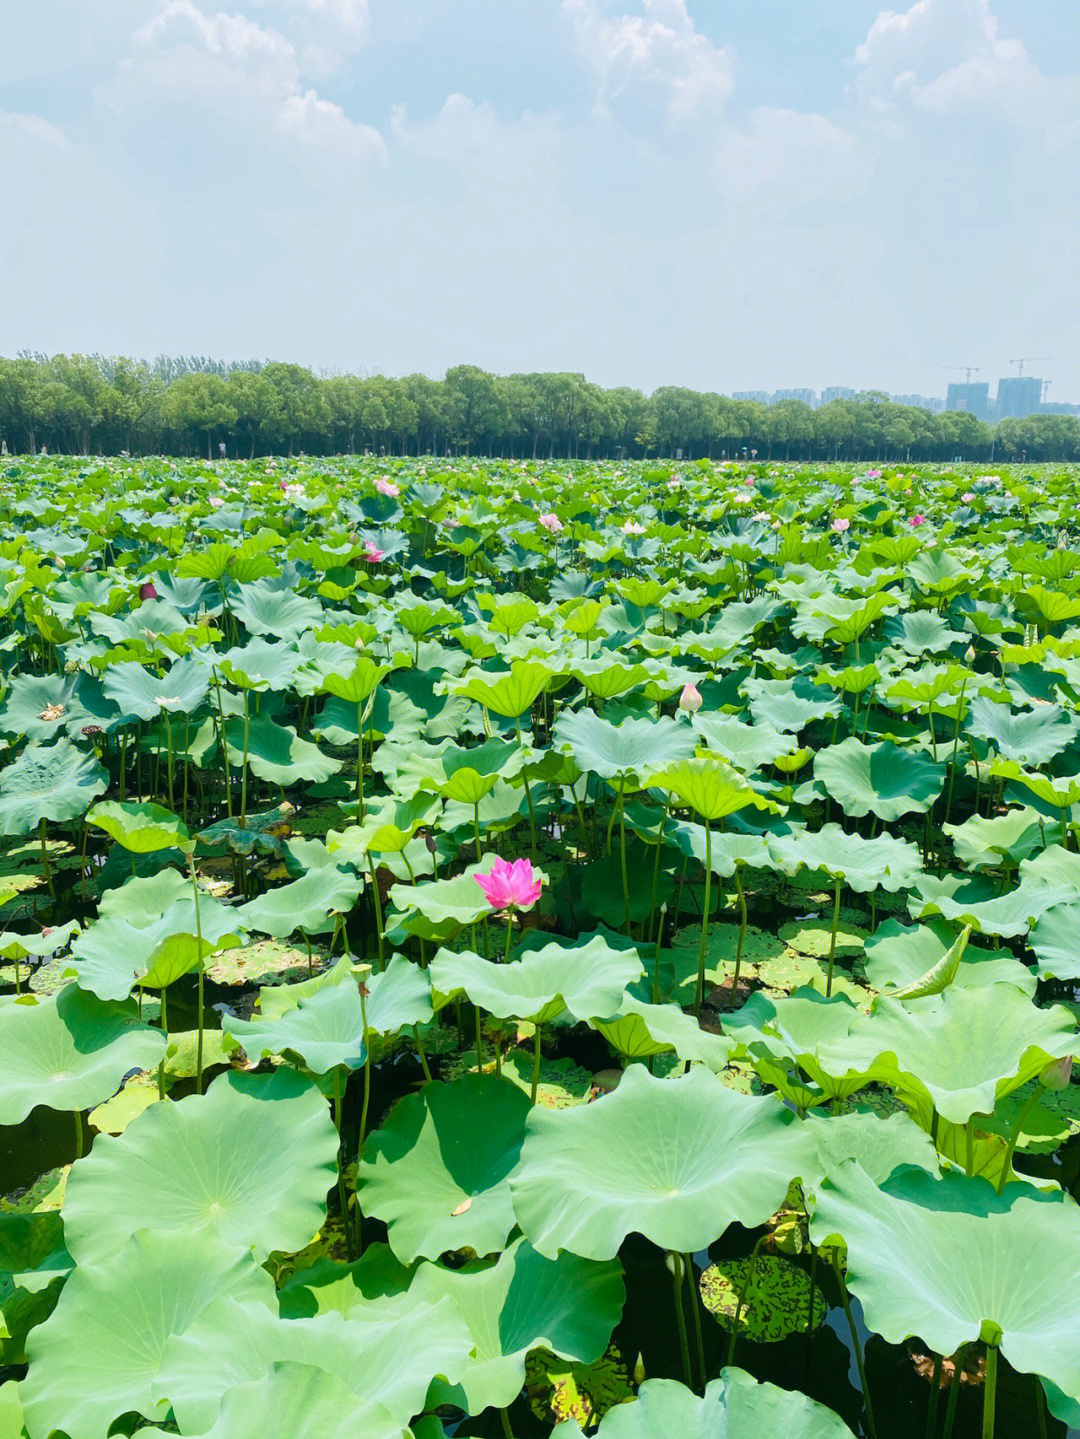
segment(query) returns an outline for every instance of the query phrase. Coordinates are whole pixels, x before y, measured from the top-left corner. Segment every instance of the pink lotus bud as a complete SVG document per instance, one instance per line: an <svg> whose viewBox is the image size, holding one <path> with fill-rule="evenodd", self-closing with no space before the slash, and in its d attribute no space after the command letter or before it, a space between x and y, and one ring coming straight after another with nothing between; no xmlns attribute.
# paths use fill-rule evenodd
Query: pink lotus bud
<svg viewBox="0 0 1080 1439"><path fill-rule="evenodd" d="M1053 1062L1045 1067L1039 1077L1040 1085L1049 1090L1063 1090L1070 1085L1073 1060L1072 1055L1067 1055L1062 1058Z"/></svg>
<svg viewBox="0 0 1080 1439"><path fill-rule="evenodd" d="M701 693L692 683L687 683L682 690L679 701L679 709L691 714L695 713L701 708L703 701Z"/></svg>
<svg viewBox="0 0 1080 1439"><path fill-rule="evenodd" d="M153 583L149 582L143 582L139 588L139 599L144 601L158 598L158 593Z"/></svg>
<svg viewBox="0 0 1080 1439"><path fill-rule="evenodd" d="M973 645L969 645L964 655L965 660L969 665L974 663L976 658L976 652Z"/></svg>
<svg viewBox="0 0 1080 1439"><path fill-rule="evenodd" d="M916 514L910 518L909 523L912 527L918 527L925 523L925 517L921 514Z"/></svg>

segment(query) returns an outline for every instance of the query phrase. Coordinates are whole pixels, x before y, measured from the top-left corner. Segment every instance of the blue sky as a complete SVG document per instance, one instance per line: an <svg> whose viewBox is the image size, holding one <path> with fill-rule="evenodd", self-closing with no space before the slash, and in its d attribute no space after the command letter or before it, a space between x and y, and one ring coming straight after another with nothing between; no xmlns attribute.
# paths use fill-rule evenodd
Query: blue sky
<svg viewBox="0 0 1080 1439"><path fill-rule="evenodd" d="M0 0L0 354L30 349L291 358L318 368L434 374L466 360L495 370L576 369L605 384L684 384L722 390L846 384L936 394L968 363L992 384L1018 355L1049 356L1025 368L1052 378L1049 399L1080 401L1080 36L1074 0L921 0L889 10L870 0L165 0Z"/></svg>

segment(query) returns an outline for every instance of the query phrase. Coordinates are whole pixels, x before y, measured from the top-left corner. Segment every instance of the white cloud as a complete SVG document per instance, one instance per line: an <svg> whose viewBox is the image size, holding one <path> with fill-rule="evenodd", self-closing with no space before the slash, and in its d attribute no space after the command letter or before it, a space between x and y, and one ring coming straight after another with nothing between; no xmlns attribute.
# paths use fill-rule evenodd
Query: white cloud
<svg viewBox="0 0 1080 1439"><path fill-rule="evenodd" d="M302 83L303 70L294 44L284 35L241 14L206 13L190 0L164 0L156 16L135 33L129 55L119 64L114 81L97 92L116 111L181 104L194 105L213 112L262 139L357 160L385 159L385 145L377 128L353 121L338 104L324 99ZM356 9L336 0L339 11Z"/></svg>
<svg viewBox="0 0 1080 1439"><path fill-rule="evenodd" d="M461 93L450 94L434 119L410 122L406 107L400 105L392 112L391 131L398 144L419 157L458 169L481 188L526 188L535 193L539 188L557 178L561 134L557 117L525 114L515 121L504 120L490 102L477 103Z"/></svg>
<svg viewBox="0 0 1080 1439"><path fill-rule="evenodd" d="M781 214L805 204L843 205L861 190L873 171L872 151L866 139L820 114L765 106L753 109L739 124L725 124L721 132L719 152L719 177L721 190L737 203L753 198L756 216Z"/></svg>
<svg viewBox="0 0 1080 1439"><path fill-rule="evenodd" d="M683 0L641 0L642 13L610 14L607 0L562 0L562 9L573 25L579 50L597 76L596 112L607 117L613 101L637 92L659 94L671 119L687 117L703 107L718 104L732 89L731 54L697 30Z"/></svg>
<svg viewBox="0 0 1080 1439"><path fill-rule="evenodd" d="M1003 37L989 0L919 0L905 11L883 10L854 54L859 71L856 93L876 110L886 112L902 104L942 115L974 107L995 111L1012 124L1045 129L1049 141L1055 145L1080 135L1080 91L1075 77L1060 79L1043 76L1020 39Z"/></svg>

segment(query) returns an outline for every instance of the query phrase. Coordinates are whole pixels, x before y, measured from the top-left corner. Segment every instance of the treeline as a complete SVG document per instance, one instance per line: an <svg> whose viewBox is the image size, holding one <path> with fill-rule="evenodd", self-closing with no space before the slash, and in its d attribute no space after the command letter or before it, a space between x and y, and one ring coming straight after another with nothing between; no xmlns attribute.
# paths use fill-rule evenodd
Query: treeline
<svg viewBox="0 0 1080 1439"><path fill-rule="evenodd" d="M1080 459L1080 418L1064 415L1041 415L988 425L965 413L931 412L894 403L878 391L814 409L794 399L769 405L675 387L662 387L649 396L632 388L604 389L571 372L494 376L473 365L454 366L441 381L419 374L399 378L347 375L318 376L303 367L278 362L226 364L192 356L148 362L118 357L25 355L0 361L0 439L14 452L208 454L247 457L270 453L468 454L508 458L747 458L774 460L922 461L981 460L1067 461Z"/></svg>

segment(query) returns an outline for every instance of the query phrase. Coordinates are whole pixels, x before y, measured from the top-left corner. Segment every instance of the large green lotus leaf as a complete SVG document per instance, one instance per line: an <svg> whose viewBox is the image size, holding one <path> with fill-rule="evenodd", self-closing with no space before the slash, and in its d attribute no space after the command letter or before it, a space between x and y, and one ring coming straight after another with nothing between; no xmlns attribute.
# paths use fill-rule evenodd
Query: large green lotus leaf
<svg viewBox="0 0 1080 1439"><path fill-rule="evenodd" d="M35 831L41 821L69 821L83 814L93 799L108 788L108 773L93 754L82 753L69 739L63 738L50 747L31 743L15 761L7 765L0 774L0 833L15 836Z"/></svg>
<svg viewBox="0 0 1080 1439"><path fill-rule="evenodd" d="M225 1294L272 1303L273 1282L252 1257L210 1235L161 1234L144 1229L130 1235L108 1259L80 1264L66 1282L52 1316L28 1335L29 1374L20 1387L28 1431L36 1439L59 1430L71 1439L105 1439L112 1420L131 1411L162 1419L165 1412L155 1404L154 1383L170 1336L183 1333L212 1301Z"/></svg>
<svg viewBox="0 0 1080 1439"><path fill-rule="evenodd" d="M970 733L990 742L1005 759L1037 767L1048 763L1068 746L1076 731L1075 721L1058 705L1052 704L1014 714L1009 707L979 694L972 702L966 726Z"/></svg>
<svg viewBox="0 0 1080 1439"><path fill-rule="evenodd" d="M543 1025L567 1010L578 1020L616 1012L627 986L640 977L643 967L636 951L612 949L601 935L596 935L584 943L569 945L551 942L510 963L494 963L468 951L457 953L441 948L429 968L437 1008L464 995L486 1012L498 1018L517 1018Z"/></svg>
<svg viewBox="0 0 1080 1439"><path fill-rule="evenodd" d="M916 1334L935 1352L949 1354L976 1338L999 1339L1002 1354L1017 1371L1042 1375L1070 1394L1080 1394L1080 1347L1076 1342L1075 1275L1080 1267L1080 1227L1075 1202L1061 1191L1046 1193L1024 1183L1010 1183L999 1196L987 1180L951 1172L938 1179L919 1169L902 1168L879 1187L851 1160L821 1186L811 1224L812 1238L820 1245L839 1235L847 1245L847 1283L860 1302L868 1325L894 1344Z"/></svg>
<svg viewBox="0 0 1080 1439"><path fill-rule="evenodd" d="M943 831L952 838L954 855L968 870L975 870L1001 867L1007 859L1013 867L1046 847L1046 818L1031 806L1022 806L988 819L976 813L960 824L943 824Z"/></svg>
<svg viewBox="0 0 1080 1439"><path fill-rule="evenodd" d="M115 708L103 698L98 681L83 673L74 677L61 674L38 675L21 674L10 677L11 687L0 710L0 731L12 735L24 735L29 741L50 742L61 732L75 737L85 726L96 725L107 731L115 726L117 715Z"/></svg>
<svg viewBox="0 0 1080 1439"><path fill-rule="evenodd" d="M890 892L911 887L922 873L921 857L915 844L883 832L872 839L845 832L839 824L831 823L816 831L805 830L769 836L769 849L775 864L787 874L794 875L803 869L819 871L842 880L846 886L858 893L866 893L880 887Z"/></svg>
<svg viewBox="0 0 1080 1439"><path fill-rule="evenodd" d="M743 773L749 775L763 766L773 764L779 757L793 753L797 742L792 735L783 733L766 723L748 724L733 715L701 710L692 719L693 728L710 750L719 754Z"/></svg>
<svg viewBox="0 0 1080 1439"><path fill-rule="evenodd" d="M421 938L440 941L452 938L464 927L478 921L491 912L485 895L473 877L477 872L490 873L493 855L485 855L479 863L468 866L462 874L453 878L417 885L395 884L390 893L390 899L398 912L389 914L386 920L386 931L400 929L403 933Z"/></svg>
<svg viewBox="0 0 1080 1439"><path fill-rule="evenodd" d="M333 926L333 915L348 914L356 903L363 881L352 869L343 867L313 869L295 881L269 890L233 911L234 924L282 939L299 929L317 934Z"/></svg>
<svg viewBox="0 0 1080 1439"><path fill-rule="evenodd" d="M1011 780L1027 789L1039 800L1052 809L1064 810L1080 802L1080 774L1076 773L1055 777L1036 771L1025 770L1021 764L1014 759L996 760L991 766L990 775Z"/></svg>
<svg viewBox="0 0 1080 1439"><path fill-rule="evenodd" d="M613 698L639 686L656 676L655 670L641 663L622 664L610 653L598 653L591 658L578 661L568 672L580 683L588 694L604 700Z"/></svg>
<svg viewBox="0 0 1080 1439"><path fill-rule="evenodd" d="M438 789L445 799L458 803L475 805L489 793L498 778L511 779L519 772L525 757L521 746L492 736L478 746L466 749L453 746L443 752L442 763L445 779Z"/></svg>
<svg viewBox="0 0 1080 1439"><path fill-rule="evenodd" d="M806 676L797 676L787 680L746 680L743 687L750 700L750 711L755 724L768 724L777 731L796 733L815 720L836 717L842 704L837 696L822 695L822 689Z"/></svg>
<svg viewBox="0 0 1080 1439"><path fill-rule="evenodd" d="M751 1228L763 1223L782 1203L790 1181L813 1170L813 1146L803 1125L775 1099L738 1095L704 1067L696 1066L678 1079L654 1079L643 1066L632 1064L613 1093L593 1105L556 1111L531 1109L521 1159L511 1179L514 1212L525 1235L540 1252L554 1257L562 1248L590 1259L612 1259L629 1233L641 1233L661 1247L688 1253L707 1247L735 1220Z"/></svg>
<svg viewBox="0 0 1080 1439"><path fill-rule="evenodd" d="M433 1016L432 986L430 973L401 955L394 955L384 971L367 977L365 982L368 990L366 1005L368 1031L384 1036L392 1036L404 1028L427 1023Z"/></svg>
<svg viewBox="0 0 1080 1439"><path fill-rule="evenodd" d="M748 806L775 811L779 807L752 788L743 776L725 760L714 756L706 755L669 764L658 770L651 770L643 781L644 787L660 787L673 796L676 801L691 808L704 819L715 821L730 815Z"/></svg>
<svg viewBox="0 0 1080 1439"><path fill-rule="evenodd" d="M209 1428L201 1429L196 1439L263 1439L272 1434L288 1435L290 1439L322 1439L345 1428L368 1439L409 1439L409 1434L375 1398L361 1399L334 1375L313 1364L281 1361L273 1363L262 1377L230 1388L223 1397L217 1417ZM172 1431L151 1427L140 1431L145 1435L164 1436Z"/></svg>
<svg viewBox="0 0 1080 1439"><path fill-rule="evenodd" d="M765 835L719 832L706 836L705 826L692 821L669 818L664 830L680 853L698 860L703 866L710 857L713 874L723 878L730 878L736 870L746 867L772 868L772 860Z"/></svg>
<svg viewBox="0 0 1080 1439"><path fill-rule="evenodd" d="M851 737L818 752L814 761L814 774L824 785L828 793L849 816L862 817L870 813L887 822L909 813L924 813L931 808L943 789L946 769L919 751L901 749L890 741L869 745Z"/></svg>
<svg viewBox="0 0 1080 1439"><path fill-rule="evenodd" d="M92 807L84 819L87 824L102 829L126 850L135 853L149 853L184 845L190 838L187 826L172 812L152 802L128 803L105 801Z"/></svg>
<svg viewBox="0 0 1080 1439"><path fill-rule="evenodd" d="M951 628L943 617L935 612L924 610L916 610L891 617L883 627L883 633L897 648L912 656L919 657L926 653L944 653L952 645L965 639L965 634Z"/></svg>
<svg viewBox="0 0 1080 1439"><path fill-rule="evenodd" d="M25 1434L24 1421L24 1413L19 1391L19 1383L13 1379L0 1384L0 1439L22 1439Z"/></svg>
<svg viewBox="0 0 1080 1439"><path fill-rule="evenodd" d="M702 1029L695 1017L687 1014L676 1004L650 1004L628 992L612 1017L590 1017L590 1027L596 1029L619 1054L627 1059L640 1059L674 1051L683 1062L701 1062L715 1073L721 1071L729 1060L732 1045L722 1037Z"/></svg>
<svg viewBox="0 0 1080 1439"><path fill-rule="evenodd" d="M592 1363L604 1353L626 1297L619 1261L598 1263L565 1253L552 1260L539 1255L524 1239L517 1239L493 1265L470 1264L454 1271L432 1263L420 1266L411 1292L434 1300L446 1295L455 1303L468 1324L475 1345L462 1381L453 1387L436 1382L427 1407L450 1403L472 1415L490 1407L507 1408L518 1395L525 1380L526 1355L539 1345L565 1359Z"/></svg>
<svg viewBox="0 0 1080 1439"><path fill-rule="evenodd" d="M343 762L326 755L312 742L299 738L294 727L276 723L269 715L261 714L249 719L247 745L248 766L255 777L282 788L304 781L311 783L324 783L341 770ZM242 718L233 718L226 721L225 731L230 763L237 771L242 766L244 753L244 723Z"/></svg>
<svg viewBox="0 0 1080 1439"><path fill-rule="evenodd" d="M328 850L340 862L348 862L359 867L366 865L369 854L400 853L420 828L435 819L441 806L438 795L424 791L404 801L389 795L374 802L368 809L362 823L351 825L342 831L330 830L326 838Z"/></svg>
<svg viewBox="0 0 1080 1439"><path fill-rule="evenodd" d="M357 1175L359 1201L363 1212L386 1221L391 1249L405 1263L468 1247L482 1255L502 1248L515 1221L507 1178L519 1158L530 1106L528 1095L511 1082L492 1075L467 1074L449 1084L437 1082L426 1085L420 1093L406 1096L394 1107L383 1127L368 1137Z"/></svg>
<svg viewBox="0 0 1080 1439"><path fill-rule="evenodd" d="M948 987L941 995L914 1001L909 1005L887 997L880 998L872 1014L853 1025L852 1046L872 1067L874 1075L900 1090L921 1116L933 1106L944 1119L962 1125L975 1113L992 1114L996 1101L1038 1075L1052 1060L1080 1051L1080 1041L1072 1015L1063 1005L1040 1010L1022 992L1002 983L978 987Z"/></svg>
<svg viewBox="0 0 1080 1439"><path fill-rule="evenodd" d="M1053 979L1065 982L1080 980L1080 945L1077 940L1080 933L1080 901L1055 906L1043 913L1032 927L1027 942L1039 960L1032 979Z"/></svg>
<svg viewBox="0 0 1080 1439"><path fill-rule="evenodd" d="M556 671L546 664L527 659L515 659L511 663L509 672L473 669L439 687L441 692L469 699L500 716L511 719L518 719L529 710L538 696L547 689Z"/></svg>
<svg viewBox="0 0 1080 1439"><path fill-rule="evenodd" d="M237 594L231 602L232 610L252 635L272 635L279 639L293 639L305 630L312 629L323 622L323 608L316 599L300 595L290 590L275 587L273 582L259 580L239 585Z"/></svg>
<svg viewBox="0 0 1080 1439"><path fill-rule="evenodd" d="M236 912L205 894L200 895L197 927L194 900L187 886L187 892L146 923L136 924L118 915L103 915L72 944L72 970L80 987L104 999L125 999L136 983L157 989L196 969L217 949L241 946L244 937Z"/></svg>
<svg viewBox="0 0 1080 1439"><path fill-rule="evenodd" d="M282 854L284 838L290 833L290 821L296 810L287 801L278 806L258 814L248 813L245 817L231 816L220 819L196 834L197 840L213 851L221 845L239 855L247 856L256 851L278 855Z"/></svg>
<svg viewBox="0 0 1080 1439"><path fill-rule="evenodd" d="M914 884L916 892L909 897L908 906L913 918L920 919L939 916L968 925L981 933L1010 938L1022 935L1049 910L1075 899L1076 890L1074 885L1049 885L1035 879L1022 879L1019 885L999 895L987 875L966 876L951 874L939 877L922 873Z"/></svg>
<svg viewBox="0 0 1080 1439"><path fill-rule="evenodd" d="M20 1124L37 1104L60 1110L87 1110L113 1095L128 1070L154 1067L166 1048L163 1034L139 1022L137 1006L132 1002L105 1003L71 984L52 996L32 1002L27 998L0 1006L0 1125Z"/></svg>
<svg viewBox="0 0 1080 1439"><path fill-rule="evenodd" d="M348 672L327 674L319 687L320 692L328 694L357 706L362 706L370 697L384 676L392 671L393 665L375 662L366 655L359 655Z"/></svg>
<svg viewBox="0 0 1080 1439"><path fill-rule="evenodd" d="M954 927L941 919L910 927L893 918L879 926L874 935L866 940L864 966L867 985L881 993L903 989L917 982L942 960L957 939ZM1036 991L1036 977L1029 968L1003 950L993 951L968 945L964 949L957 972L951 983L961 987L1008 983L1033 998Z"/></svg>
<svg viewBox="0 0 1080 1439"><path fill-rule="evenodd" d="M103 680L103 693L117 705L125 716L146 721L155 720L164 715L175 716L193 714L206 699L209 691L210 668L199 656L190 656L175 662L163 677L144 668L140 663L128 661L110 664Z"/></svg>
<svg viewBox="0 0 1080 1439"><path fill-rule="evenodd" d="M302 999L279 1018L270 1020L259 1017L246 1021L225 1017L223 1021L223 1030L241 1045L251 1060L256 1061L265 1056L280 1055L297 1060L315 1075L323 1075L339 1066L354 1070L360 1068L367 1058L361 1001L356 984L339 984L319 990Z"/></svg>
<svg viewBox="0 0 1080 1439"><path fill-rule="evenodd" d="M293 983L273 983L261 986L259 994L259 1012L264 1020L273 1020L279 1018L303 1000L330 986L356 984L351 956L343 955L329 967L310 977Z"/></svg>
<svg viewBox="0 0 1080 1439"><path fill-rule="evenodd" d="M78 1263L97 1261L119 1249L128 1235L145 1226L160 1231L195 1230L257 1253L260 1260L273 1250L297 1251L309 1242L325 1220L325 1198L336 1174L338 1137L322 1095L312 1081L283 1066L270 1074L222 1073L203 1094L151 1106L118 1137L99 1135L90 1154L76 1165L69 1181L64 1209L67 1245Z"/></svg>
<svg viewBox="0 0 1080 1439"><path fill-rule="evenodd" d="M817 1145L817 1177L803 1188L815 1191L823 1178L831 1176L841 1164L854 1158L875 1183L882 1183L900 1166L915 1166L935 1176L940 1172L940 1160L931 1138L906 1112L897 1112L884 1117L869 1109L857 1109L849 1113L827 1116L819 1111L811 1111L806 1121Z"/></svg>
<svg viewBox="0 0 1080 1439"><path fill-rule="evenodd" d="M774 999L759 991L737 1012L724 1016L724 1030L744 1047L759 1076L803 1110L816 1103L849 1097L871 1082L864 1058L852 1050L850 1036L859 1012L844 994L826 998L815 989L802 986L786 997ZM792 1070L796 1066L817 1088L812 1089Z"/></svg>
<svg viewBox="0 0 1080 1439"><path fill-rule="evenodd" d="M440 1375L454 1382L463 1374L471 1339L462 1315L449 1299L427 1300L410 1292L389 1297L371 1299L343 1314L333 1310L311 1317L281 1318L270 1304L248 1301L242 1303L228 1296L208 1307L187 1332L174 1338L166 1350L154 1392L169 1402L184 1433L201 1429L213 1421L221 1396L234 1386L263 1376L275 1363L284 1361L318 1367L333 1375L351 1395L375 1402L403 1427L423 1406L430 1380ZM369 1431L363 1422L356 1432L366 1437ZM275 1425L269 1433L284 1433Z"/></svg>
<svg viewBox="0 0 1080 1439"><path fill-rule="evenodd" d="M645 1380L635 1401L617 1404L606 1412L596 1433L598 1439L690 1439L804 1439L851 1439L851 1431L835 1413L804 1395L755 1380L741 1369L723 1368L720 1378L710 1381L702 1398L674 1380ZM554 1428L551 1439L576 1439L583 1431L571 1420Z"/></svg>
<svg viewBox="0 0 1080 1439"><path fill-rule="evenodd" d="M602 718L588 708L575 711L562 710L553 729L553 744L560 752L571 754L582 772L593 772L606 779L619 780L628 791L639 788L639 776L646 771L655 771L657 767L693 757L695 749L695 737L690 727L671 718L648 719L625 718L617 725Z"/></svg>
<svg viewBox="0 0 1080 1439"><path fill-rule="evenodd" d="M294 643L272 643L260 638L254 638L245 645L231 648L223 658L223 671L247 689L281 691L296 687L299 674L306 668L306 661Z"/></svg>
<svg viewBox="0 0 1080 1439"><path fill-rule="evenodd" d="M174 902L192 893L190 880L174 868L165 868L150 876L129 876L120 884L103 892L98 905L99 918L123 918L134 924L146 923L146 915L160 915Z"/></svg>

